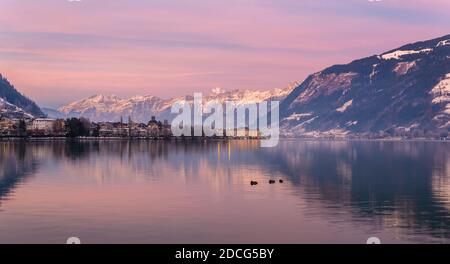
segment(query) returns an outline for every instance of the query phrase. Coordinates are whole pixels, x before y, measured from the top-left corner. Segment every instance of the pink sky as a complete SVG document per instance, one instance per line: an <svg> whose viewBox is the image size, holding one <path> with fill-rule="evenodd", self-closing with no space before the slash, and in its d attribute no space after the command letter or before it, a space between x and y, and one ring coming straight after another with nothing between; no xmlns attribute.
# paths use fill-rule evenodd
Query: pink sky
<svg viewBox="0 0 450 264"><path fill-rule="evenodd" d="M66 0L1 0L0 5L0 71L22 92L37 101L41 105L54 107L95 94L114 94L124 97L148 94L164 97L191 94L195 91L206 92L217 86L226 89L267 89L285 86L293 81L302 81L309 74L336 63L346 63L354 59L380 53L410 42L438 37L450 33L450 0L384 0L380 2L371 2L367 0L277 0L230 0L226 1L204 0L83 0L79 2L70 2Z"/></svg>

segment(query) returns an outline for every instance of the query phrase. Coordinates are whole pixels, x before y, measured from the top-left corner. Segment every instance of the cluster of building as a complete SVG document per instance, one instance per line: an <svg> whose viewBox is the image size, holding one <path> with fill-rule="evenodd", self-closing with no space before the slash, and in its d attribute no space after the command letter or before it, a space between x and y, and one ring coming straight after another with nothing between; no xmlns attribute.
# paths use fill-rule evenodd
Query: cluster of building
<svg viewBox="0 0 450 264"><path fill-rule="evenodd" d="M16 118L15 120L11 119L1 118L0 121L0 136L12 136L19 132L19 122Z"/></svg>
<svg viewBox="0 0 450 264"><path fill-rule="evenodd" d="M148 138L171 137L171 127L167 120L163 122L158 121L153 116L148 124L138 123L132 121L130 118L126 124L122 120L119 122L104 122L96 123L87 121L87 128L88 136L103 137L143 137ZM38 136L59 137L68 136L70 127L66 124L69 121L62 119L38 118L34 119L13 119L2 117L0 117L0 137L31 136Z"/></svg>
<svg viewBox="0 0 450 264"><path fill-rule="evenodd" d="M157 121L153 115L151 119L147 124L133 122L130 117L127 124L122 121L118 122L107 122L93 123L91 129L92 133L96 136L103 137L131 137L154 138L158 138L162 137L166 138L172 136L171 130L171 126L167 120L164 120L164 122Z"/></svg>
<svg viewBox="0 0 450 264"><path fill-rule="evenodd" d="M34 136L65 136L65 121L61 119L50 119L46 118L28 119L12 119L0 117L0 136L4 137L33 135Z"/></svg>
<svg viewBox="0 0 450 264"><path fill-rule="evenodd" d="M116 137L149 138L165 138L172 137L172 133L171 126L167 120L161 121L156 120L155 116L152 116L150 121L146 124L132 121L130 117L127 122L123 122L122 118L119 122L92 122L83 118L77 119L76 125L82 126L83 134L76 134L75 136L81 136L107 138ZM12 119L0 116L0 137L59 137L74 136L71 131L73 124L70 119L65 120L63 119L39 118L33 119ZM225 137L238 138L259 138L259 131L253 130L246 128L235 128L233 131L223 130L223 135L228 135ZM194 135L192 127L192 133L186 137ZM78 127L74 130L80 130Z"/></svg>

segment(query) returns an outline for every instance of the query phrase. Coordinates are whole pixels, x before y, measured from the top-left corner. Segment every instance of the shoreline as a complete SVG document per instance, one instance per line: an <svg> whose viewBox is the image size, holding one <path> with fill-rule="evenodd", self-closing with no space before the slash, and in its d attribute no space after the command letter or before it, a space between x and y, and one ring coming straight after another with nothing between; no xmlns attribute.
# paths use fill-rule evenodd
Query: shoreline
<svg viewBox="0 0 450 264"><path fill-rule="evenodd" d="M218 138L196 137L187 137L183 138L179 137L161 138L132 137L77 137L73 138L69 137L0 137L0 142L21 141L29 142L42 141L178 141L249 141L259 141L263 138ZM450 139L441 139L419 138L382 138L378 139L368 138L313 138L291 137L281 137L279 141L313 141L336 142L340 141L345 142L371 141L376 142L446 142L450 143Z"/></svg>

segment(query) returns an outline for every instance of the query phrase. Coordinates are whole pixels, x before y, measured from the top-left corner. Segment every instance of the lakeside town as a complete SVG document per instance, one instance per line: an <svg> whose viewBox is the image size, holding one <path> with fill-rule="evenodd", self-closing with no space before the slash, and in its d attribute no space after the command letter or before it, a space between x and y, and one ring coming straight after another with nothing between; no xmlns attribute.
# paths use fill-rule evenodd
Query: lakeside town
<svg viewBox="0 0 450 264"><path fill-rule="evenodd" d="M168 120L159 121L153 115L148 123L134 122L130 116L126 122L122 118L115 122L92 122L88 119L83 117L77 118L74 117L66 119L38 118L13 118L0 115L0 139L17 138L75 138L79 137L102 138L128 138L151 139L167 139L174 138L172 132L171 125ZM307 133L295 136L283 135L284 138L321 139L334 140L355 140L359 139L380 140L438 140L449 141L449 132L443 130L438 132L415 129L408 131L403 128L397 128L375 133L361 134L317 133ZM212 138L254 139L259 139L263 138L259 130L254 130L247 128L235 128L232 133L224 129L222 138L216 136ZM194 129L192 126L192 136Z"/></svg>
<svg viewBox="0 0 450 264"><path fill-rule="evenodd" d="M0 138L16 138L39 137L68 137L72 138L81 137L112 138L135 138L158 139L165 139L173 137L171 126L168 120L158 121L154 115L147 124L133 121L130 116L126 122L122 118L116 122L92 122L88 119L82 117L80 118L57 119L47 118L8 118L0 115ZM254 139L259 138L259 132L245 128L239 129L234 129L234 134L233 138L243 138Z"/></svg>

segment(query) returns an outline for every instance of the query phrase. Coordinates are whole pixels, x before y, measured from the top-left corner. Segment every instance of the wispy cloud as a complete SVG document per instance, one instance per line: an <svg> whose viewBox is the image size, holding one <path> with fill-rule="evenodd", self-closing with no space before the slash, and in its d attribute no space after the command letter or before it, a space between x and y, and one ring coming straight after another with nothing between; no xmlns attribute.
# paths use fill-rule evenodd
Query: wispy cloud
<svg viewBox="0 0 450 264"><path fill-rule="evenodd" d="M0 71L9 77L24 92L41 102L65 101L99 92L109 92L125 96L136 94L153 94L161 96L170 96L220 86L227 88L268 88L282 86L293 80L301 80L310 73L334 63L343 63L356 58L382 52L407 42L429 38L449 33L450 21L448 14L449 0L385 0L381 2L370 2L366 0L278 0L231 0L227 1L179 0L120 0L112 1L88 0L77 2L45 0L33 1L1 0L0 5Z"/></svg>

